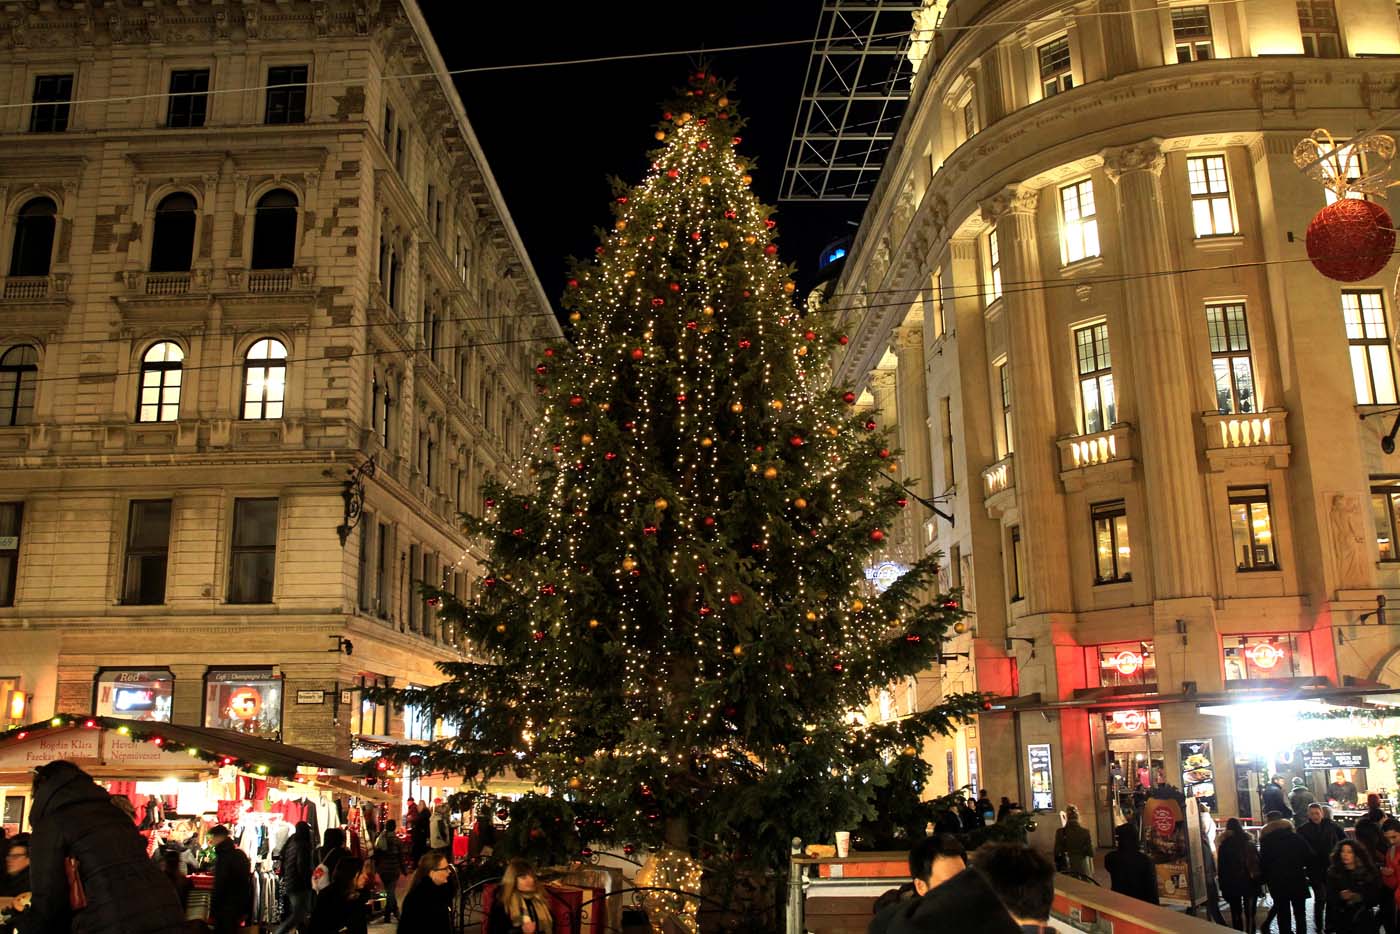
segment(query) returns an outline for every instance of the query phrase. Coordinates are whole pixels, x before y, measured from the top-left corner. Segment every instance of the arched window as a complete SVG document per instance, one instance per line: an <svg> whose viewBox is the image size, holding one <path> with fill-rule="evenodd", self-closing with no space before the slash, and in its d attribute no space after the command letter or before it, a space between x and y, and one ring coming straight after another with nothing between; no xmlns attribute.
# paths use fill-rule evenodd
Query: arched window
<svg viewBox="0 0 1400 934"><path fill-rule="evenodd" d="M251 269L286 269L294 266L297 226L298 199L293 193L285 189L273 189L262 196L257 203L254 220Z"/></svg>
<svg viewBox="0 0 1400 934"><path fill-rule="evenodd" d="M245 357L245 371L242 418L247 419L279 419L282 415L286 381L286 361L287 353L284 343L272 338L263 338L254 343Z"/></svg>
<svg viewBox="0 0 1400 934"><path fill-rule="evenodd" d="M37 374L38 355L34 347L29 345L17 345L0 354L0 426L16 426L29 424L32 420Z"/></svg>
<svg viewBox="0 0 1400 934"><path fill-rule="evenodd" d="M181 272L190 270L194 244L197 205L193 196L184 192L177 192L168 195L160 201L155 210L154 217L150 266L152 272Z"/></svg>
<svg viewBox="0 0 1400 934"><path fill-rule="evenodd" d="M47 276L50 270L55 232L57 208L54 202L46 197L38 197L27 202L20 209L16 218L9 276Z"/></svg>
<svg viewBox="0 0 1400 934"><path fill-rule="evenodd" d="M137 422L163 422L177 420L181 388L183 352L179 346L172 342L165 341L154 344L144 354L141 365L140 396L137 415Z"/></svg>

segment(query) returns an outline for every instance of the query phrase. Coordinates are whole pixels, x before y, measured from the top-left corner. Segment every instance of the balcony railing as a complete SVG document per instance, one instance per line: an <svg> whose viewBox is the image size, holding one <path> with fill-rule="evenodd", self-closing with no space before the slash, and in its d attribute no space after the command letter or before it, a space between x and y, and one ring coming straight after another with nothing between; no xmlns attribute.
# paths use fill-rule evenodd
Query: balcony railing
<svg viewBox="0 0 1400 934"><path fill-rule="evenodd" d="M985 497L989 498L1014 487L1014 466L1013 455L1008 455L985 469L982 473Z"/></svg>
<svg viewBox="0 0 1400 934"><path fill-rule="evenodd" d="M226 270L226 276L229 289L235 291L244 291L250 294L277 294L312 288L314 281L314 267L303 266L283 269L255 269L251 270L233 269Z"/></svg>
<svg viewBox="0 0 1400 934"><path fill-rule="evenodd" d="M1286 432L1287 410L1280 408L1271 408L1259 413L1231 414L1205 413L1201 415L1206 456L1213 470L1223 470L1233 461L1243 460L1253 462L1262 456L1266 458L1270 466L1287 467L1291 451Z"/></svg>
<svg viewBox="0 0 1400 934"><path fill-rule="evenodd" d="M125 281L128 293L153 297L180 296L208 291L209 283L209 274L207 270L161 272L129 271L125 274Z"/></svg>
<svg viewBox="0 0 1400 934"><path fill-rule="evenodd" d="M67 275L47 275L45 276L13 276L3 277L3 290L0 290L0 296L7 300L42 300L57 296L61 296L66 293Z"/></svg>
<svg viewBox="0 0 1400 934"><path fill-rule="evenodd" d="M1063 440L1060 443L1062 469L1075 469L1104 464L1129 457L1132 453L1127 448L1125 426L1116 426L1110 430Z"/></svg>

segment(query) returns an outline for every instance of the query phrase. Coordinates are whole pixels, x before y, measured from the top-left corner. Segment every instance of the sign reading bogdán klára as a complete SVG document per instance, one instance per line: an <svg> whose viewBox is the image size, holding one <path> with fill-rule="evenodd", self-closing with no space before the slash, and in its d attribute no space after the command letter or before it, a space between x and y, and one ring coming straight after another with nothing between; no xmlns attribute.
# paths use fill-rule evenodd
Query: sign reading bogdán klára
<svg viewBox="0 0 1400 934"><path fill-rule="evenodd" d="M1364 746L1349 748L1305 751L1302 755L1304 770L1322 770L1364 768L1369 767L1369 752Z"/></svg>

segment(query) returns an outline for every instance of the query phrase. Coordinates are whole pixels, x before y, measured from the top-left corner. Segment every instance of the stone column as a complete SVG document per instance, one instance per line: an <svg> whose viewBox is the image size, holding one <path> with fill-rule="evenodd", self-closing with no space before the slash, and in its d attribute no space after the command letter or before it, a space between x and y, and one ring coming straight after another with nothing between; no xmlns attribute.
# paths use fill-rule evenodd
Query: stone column
<svg viewBox="0 0 1400 934"><path fill-rule="evenodd" d="M1045 301L1042 292L1017 285L1041 280L1036 221L1038 191L1011 185L981 204L982 216L997 232L1002 282L1007 285L1001 300L1007 321L1008 363L1011 369L1016 496L1025 546L1028 616L1071 610L1070 574L1065 513L1058 486L1059 456L1057 447L1053 381Z"/></svg>
<svg viewBox="0 0 1400 934"><path fill-rule="evenodd" d="M1128 351L1132 366L1128 373L1136 396L1147 510L1152 536L1151 556L1156 599L1202 596L1211 592L1211 548L1201 545L1208 539L1203 490L1198 461L1185 330L1182 294L1176 277L1165 273L1174 268L1166 219L1161 174L1165 161L1158 138L1103 151L1106 172L1118 189L1121 237L1128 334L1110 336L1112 347Z"/></svg>
<svg viewBox="0 0 1400 934"><path fill-rule="evenodd" d="M892 346L898 363L896 371L896 407L899 414L899 442L902 450L899 479L914 481L914 489L924 497L933 496L931 447L926 389L923 326L919 324L901 326L896 329ZM912 507L904 509L900 518L907 547L907 559L914 560L922 557L924 544L920 520L925 515Z"/></svg>

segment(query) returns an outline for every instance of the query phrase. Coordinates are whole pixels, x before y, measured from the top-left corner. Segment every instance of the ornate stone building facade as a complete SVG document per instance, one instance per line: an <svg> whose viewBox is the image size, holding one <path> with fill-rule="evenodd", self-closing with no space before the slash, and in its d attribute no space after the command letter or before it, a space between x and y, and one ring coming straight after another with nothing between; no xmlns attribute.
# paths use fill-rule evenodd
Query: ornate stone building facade
<svg viewBox="0 0 1400 934"><path fill-rule="evenodd" d="M1400 684L1400 640L1376 613L1378 596L1400 596L1395 530L1400 461L1379 446L1396 413L1394 261L1373 279L1346 285L1323 278L1307 262L1302 235L1329 195L1293 165L1293 148L1320 125L1344 141L1395 115L1400 26L1393 3L1371 0L1323 0L1073 5L954 0L941 13L900 132L830 304L840 309L853 339L836 376L864 386L905 450L905 469L954 521L925 512L893 550L943 552L946 583L964 587L971 630L949 641L928 690L980 689L1000 696L996 711L928 753L951 779L1046 807L1093 804L1098 840L1121 818L1120 792L1162 779L1212 799L1218 814L1258 813L1258 784L1274 771L1322 787L1334 777L1295 764L1287 705L1260 723L1240 714L1239 697L1344 701ZM1375 790L1395 789L1394 769L1379 760L1357 777ZM1344 148L1333 156L1346 173L1383 168ZM1212 774L1182 766L1207 741Z"/></svg>
<svg viewBox="0 0 1400 934"><path fill-rule="evenodd" d="M414 589L423 580L466 594L475 564L455 516L480 508L483 481L511 478L535 410L531 348L561 334L425 23L413 0L246 1L229 4L7 4L0 13L0 261L0 577L0 686L11 721L85 710L232 727L345 754L355 734L403 734L404 722L360 701L361 684L437 681L436 661L460 658L456 639Z"/></svg>

